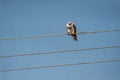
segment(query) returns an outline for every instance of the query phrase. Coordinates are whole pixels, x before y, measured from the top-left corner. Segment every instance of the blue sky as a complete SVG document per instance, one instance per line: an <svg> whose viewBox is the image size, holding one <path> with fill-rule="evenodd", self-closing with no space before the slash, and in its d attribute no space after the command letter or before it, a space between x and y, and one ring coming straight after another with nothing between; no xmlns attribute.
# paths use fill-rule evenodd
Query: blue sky
<svg viewBox="0 0 120 80"><path fill-rule="evenodd" d="M120 0L0 0L0 38L4 38L20 36L29 36L49 34L66 34L66 22L72 21L76 26L78 32L89 31L101 30L105 30L120 29ZM70 36L52 37L48 37L33 39L8 40L0 41L0 55L6 55L19 54L39 52L66 50L85 48L98 47L105 46L120 45L120 41L119 32L112 32L110 33L104 33L84 35L78 35L78 42L74 42ZM0 80L33 80L37 79L44 80L86 80L120 80L120 62L114 62L112 63L104 63L98 64L84 65L64 67L44 69L40 69L20 71L8 72L0 73ZM119 55L120 50L118 47L113 49L96 50L90 51L85 51L66 53L53 54L43 55L30 56L24 57L19 57L0 59L0 69L8 69L28 67L38 66L42 66L58 64L63 64L81 62L97 61L104 60L116 59L120 59L120 53Z"/></svg>

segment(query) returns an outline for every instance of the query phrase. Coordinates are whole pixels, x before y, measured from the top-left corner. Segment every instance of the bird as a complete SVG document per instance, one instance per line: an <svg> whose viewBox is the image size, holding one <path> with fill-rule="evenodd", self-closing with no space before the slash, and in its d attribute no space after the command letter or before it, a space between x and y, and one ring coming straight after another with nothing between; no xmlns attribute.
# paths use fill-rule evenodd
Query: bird
<svg viewBox="0 0 120 80"><path fill-rule="evenodd" d="M76 31L77 33L76 28L76 27L74 23L70 22L69 21L66 25L67 30L67 34L72 36L74 40L74 41L78 41Z"/></svg>

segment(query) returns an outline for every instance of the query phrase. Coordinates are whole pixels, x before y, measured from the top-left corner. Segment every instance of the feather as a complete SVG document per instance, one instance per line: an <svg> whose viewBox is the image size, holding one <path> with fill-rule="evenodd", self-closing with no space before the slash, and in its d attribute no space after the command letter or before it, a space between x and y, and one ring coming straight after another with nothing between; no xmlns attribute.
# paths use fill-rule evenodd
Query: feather
<svg viewBox="0 0 120 80"><path fill-rule="evenodd" d="M78 41L76 31L76 27L72 22L68 22L66 25L67 29L67 34L72 36L75 41Z"/></svg>

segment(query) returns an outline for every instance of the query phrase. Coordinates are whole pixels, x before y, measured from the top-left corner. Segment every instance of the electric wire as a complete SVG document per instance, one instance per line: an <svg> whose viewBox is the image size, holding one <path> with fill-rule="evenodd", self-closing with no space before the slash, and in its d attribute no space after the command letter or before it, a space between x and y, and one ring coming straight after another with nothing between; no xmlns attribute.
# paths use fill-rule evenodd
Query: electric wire
<svg viewBox="0 0 120 80"><path fill-rule="evenodd" d="M36 38L49 37L62 36L68 35L66 34L48 34L46 35L42 35L28 36L20 36L22 37L18 36L20 37L7 38L0 38L0 40L11 40L24 39L29 39ZM120 30L118 29L114 29L116 30L99 30L95 31L83 32L78 32L74 34L93 34L98 33L111 32L119 32Z"/></svg>
<svg viewBox="0 0 120 80"><path fill-rule="evenodd" d="M71 50L62 50L58 51L46 52L41 52L31 53L27 54L29 53L25 54L16 54L3 56L0 56L0 59L7 58L9 58L12 57L10 58L14 57L27 56L39 55L44 54L53 54L62 53L75 52L82 51L95 50L103 49L112 48L120 48L119 44L118 46L105 46L101 47L87 48L83 48Z"/></svg>
<svg viewBox="0 0 120 80"><path fill-rule="evenodd" d="M76 65L77 66L78 65L91 64L103 63L114 62L119 62L120 60L120 59L115 59L111 60L104 60L100 61L88 62L80 62L76 63L64 64L51 65L45 66L40 66L30 67L20 68L8 69L4 69L0 70L0 72L8 72L15 71L26 70L30 70L44 68L53 68L62 67L71 66L75 66Z"/></svg>

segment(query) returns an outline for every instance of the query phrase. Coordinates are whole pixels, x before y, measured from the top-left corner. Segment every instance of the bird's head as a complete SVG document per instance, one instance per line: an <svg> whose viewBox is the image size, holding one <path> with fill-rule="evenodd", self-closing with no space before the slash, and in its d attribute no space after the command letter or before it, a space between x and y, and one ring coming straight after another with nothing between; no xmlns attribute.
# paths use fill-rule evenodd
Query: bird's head
<svg viewBox="0 0 120 80"><path fill-rule="evenodd" d="M73 24L71 23L73 22L68 22L69 25Z"/></svg>

